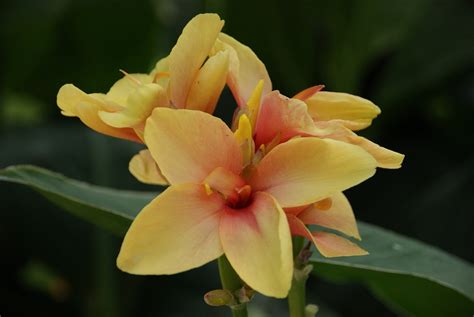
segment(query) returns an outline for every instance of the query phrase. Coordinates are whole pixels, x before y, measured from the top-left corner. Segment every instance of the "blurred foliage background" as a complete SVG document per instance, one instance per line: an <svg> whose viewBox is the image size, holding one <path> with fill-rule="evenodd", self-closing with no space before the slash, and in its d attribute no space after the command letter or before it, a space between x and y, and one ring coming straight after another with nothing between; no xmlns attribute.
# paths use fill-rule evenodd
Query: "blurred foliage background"
<svg viewBox="0 0 474 317"><path fill-rule="evenodd" d="M250 46L265 63L276 89L289 96L311 85L325 84L327 90L354 93L370 99L382 108L382 114L364 134L382 145L406 154L405 166L399 171L380 170L375 177L347 192L358 218L435 245L466 260L473 261L474 149L472 126L474 117L474 4L470 1L405 0L393 1L359 0L313 1L305 0L283 1L260 0L221 1L161 0L138 1L116 0L7 0L0 3L0 167L22 163L39 165L88 182L120 188L154 190L135 181L127 171L128 160L141 146L98 135L80 124L78 120L62 117L54 101L60 85L71 82L88 92L105 92L121 75L119 69L135 72L146 72L171 49L185 23L198 12L218 12L226 22L224 31ZM31 190L1 182L0 249L3 269L0 273L0 315L8 316L222 316L226 310L207 307L202 300L203 293L219 287L216 268L213 264L180 275L145 278L123 274L114 267L120 240L81 221L51 205ZM321 316L395 316L360 285L336 285L314 278L309 281L308 301L321 305ZM285 302L257 297L258 305L252 305L254 316L286 316ZM229 92L225 91L217 113L228 119L235 107Z"/></svg>

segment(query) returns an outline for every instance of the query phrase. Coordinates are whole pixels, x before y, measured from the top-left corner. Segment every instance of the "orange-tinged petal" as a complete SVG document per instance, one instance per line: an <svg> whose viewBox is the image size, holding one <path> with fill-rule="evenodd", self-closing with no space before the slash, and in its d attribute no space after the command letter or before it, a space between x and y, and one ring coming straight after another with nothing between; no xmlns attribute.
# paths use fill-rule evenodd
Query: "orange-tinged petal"
<svg viewBox="0 0 474 317"><path fill-rule="evenodd" d="M170 86L171 99L175 107L180 108L185 108L189 91L197 75L199 70L208 56L224 23L217 14L199 14L189 21L172 50L169 56Z"/></svg>
<svg viewBox="0 0 474 317"><path fill-rule="evenodd" d="M282 207L296 207L312 203L356 185L370 177L375 173L376 163L372 156L359 147L335 140L308 137L293 139L278 145L261 160L251 176L250 183L255 190L268 192L276 199Z"/></svg>
<svg viewBox="0 0 474 317"><path fill-rule="evenodd" d="M298 99L303 101L310 97L316 93L322 90L325 86L323 85L316 85L318 86L313 86L306 89L298 93L294 96L293 97L294 99Z"/></svg>
<svg viewBox="0 0 474 317"><path fill-rule="evenodd" d="M110 89L106 95L107 99L108 99L124 107L126 106L127 100L131 93L135 91L141 84L148 84L152 82L152 77L147 74L133 73L135 74L127 74L122 78L116 82Z"/></svg>
<svg viewBox="0 0 474 317"><path fill-rule="evenodd" d="M129 170L132 175L141 182L143 183L155 185L168 185L168 181L164 177L159 169L159 168L148 150L142 150L133 157L129 163Z"/></svg>
<svg viewBox="0 0 474 317"><path fill-rule="evenodd" d="M243 107L251 96L254 89L260 80L264 80L263 91L263 95L264 95L271 91L272 84L265 66L262 62L248 46L244 45L225 33L220 33L214 48L215 51L226 50L230 52L230 62L229 69L228 84L239 106Z"/></svg>
<svg viewBox="0 0 474 317"><path fill-rule="evenodd" d="M310 97L304 100L308 106L308 110L313 119L322 121L335 120L340 120L344 125L352 130L358 130L363 129L369 126L374 118L380 113L380 109L369 100L350 94L337 92L319 91Z"/></svg>
<svg viewBox="0 0 474 317"><path fill-rule="evenodd" d="M90 128L100 133L115 137L134 141L141 142L133 129L126 128L122 129L112 127L103 122L97 113L102 110L111 110L115 105L108 105L103 97L95 94L89 95L85 93L70 83L62 86L57 95L57 102L63 113L68 116L78 116L82 122Z"/></svg>
<svg viewBox="0 0 474 317"><path fill-rule="evenodd" d="M349 240L334 234L320 231L316 232L310 232L303 222L295 216L291 214L287 214L288 221L292 234L304 237L313 242L318 250L324 257L357 256L366 255L369 253Z"/></svg>
<svg viewBox="0 0 474 317"><path fill-rule="evenodd" d="M179 110L164 108L156 108L146 123L145 132L145 141L152 155L166 178L171 184L192 182L201 183L212 171L218 167L224 168L235 174L239 175L242 168L242 154L233 134L223 121L204 112L184 109Z"/></svg>
<svg viewBox="0 0 474 317"><path fill-rule="evenodd" d="M284 212L270 195L261 192L255 194L253 201L248 207L236 210L228 208L222 216L220 226L220 237L224 251L231 264L239 276L252 288L265 295L280 298L286 297L290 288L293 271L292 247L289 227Z"/></svg>
<svg viewBox="0 0 474 317"><path fill-rule="evenodd" d="M297 216L307 208L310 206L308 205L303 205L305 206L294 207L290 207L284 208L285 213L287 214L291 214Z"/></svg>
<svg viewBox="0 0 474 317"><path fill-rule="evenodd" d="M379 167L389 169L396 169L400 168L405 156L405 155L388 149L380 146L377 144L363 137L355 135L348 136L348 142L355 145L360 146L373 156L377 161Z"/></svg>
<svg viewBox="0 0 474 317"><path fill-rule="evenodd" d="M347 235L360 240L360 237L356 222L351 205L343 193L337 193L329 197L331 204L324 206L317 203L313 204L298 215L298 218L302 220L306 224L318 225L339 231Z"/></svg>
<svg viewBox="0 0 474 317"><path fill-rule="evenodd" d="M223 253L219 237L219 221L224 202L218 193L207 194L203 185L193 184L172 185L145 207L134 220L125 237L117 261L117 266L123 271L134 274L145 275L176 274L202 265L217 258Z"/></svg>
<svg viewBox="0 0 474 317"><path fill-rule="evenodd" d="M313 232L312 234L318 250L323 256L328 257L354 256L358 256L367 255L368 252L349 240L337 235L330 233L320 231L322 232Z"/></svg>
<svg viewBox="0 0 474 317"><path fill-rule="evenodd" d="M277 91L273 91L264 97L259 112L255 129L256 146L263 144L267 144L272 141L275 137L279 136L281 143L297 135L301 134L301 131L309 129L313 130L314 123L311 117L308 113L306 104L300 100L296 99L290 99Z"/></svg>
<svg viewBox="0 0 474 317"><path fill-rule="evenodd" d="M150 115L154 108L159 107L166 107L169 103L166 91L159 84L150 83L148 84L142 85L130 92L126 102L126 106L122 111L113 112L99 111L100 118L107 124L113 127L119 128L134 127L144 122Z"/></svg>
<svg viewBox="0 0 474 317"><path fill-rule="evenodd" d="M225 85L227 76L229 61L228 52L224 51L217 54L209 58L200 70L196 78L191 86L189 94L186 103L186 109L199 110L207 112L212 114L214 111L221 93Z"/></svg>

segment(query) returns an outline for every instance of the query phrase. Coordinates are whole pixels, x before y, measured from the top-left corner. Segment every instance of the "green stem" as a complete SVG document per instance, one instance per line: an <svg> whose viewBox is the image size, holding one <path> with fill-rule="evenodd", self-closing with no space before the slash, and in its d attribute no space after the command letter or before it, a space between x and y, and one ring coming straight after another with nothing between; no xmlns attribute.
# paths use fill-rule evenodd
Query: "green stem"
<svg viewBox="0 0 474 317"><path fill-rule="evenodd" d="M305 293L306 276L302 273L301 269L303 269L302 264L299 260L298 257L303 247L304 243L304 238L295 236L297 237L293 237L293 253L295 261L294 273L291 288L288 295L288 301L290 317L305 317L305 305L306 307L305 298Z"/></svg>
<svg viewBox="0 0 474 317"><path fill-rule="evenodd" d="M295 277L293 279L291 288L288 295L289 315L291 317L305 317L305 289L306 279L299 279Z"/></svg>
<svg viewBox="0 0 474 317"><path fill-rule="evenodd" d="M230 264L225 255L222 255L218 260L219 273L221 281L222 287L227 290L233 293L239 289L243 286L241 281L239 277ZM234 317L246 317L248 316L246 304L244 303L231 307L232 315Z"/></svg>

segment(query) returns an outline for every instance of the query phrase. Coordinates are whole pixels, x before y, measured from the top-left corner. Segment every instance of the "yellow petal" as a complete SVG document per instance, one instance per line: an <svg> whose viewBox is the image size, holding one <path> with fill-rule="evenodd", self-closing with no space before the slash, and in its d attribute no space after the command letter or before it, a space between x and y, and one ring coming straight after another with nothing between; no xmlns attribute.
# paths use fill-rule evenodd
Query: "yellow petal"
<svg viewBox="0 0 474 317"><path fill-rule="evenodd" d="M242 157L240 149L231 131L223 121L204 112L184 109L178 110L163 108L156 108L146 123L145 136L146 143L152 155L166 178L171 184L192 182L201 183L215 168L220 167L224 168L235 174L239 175L242 168Z"/></svg>
<svg viewBox="0 0 474 317"><path fill-rule="evenodd" d="M62 86L57 95L57 104L67 116L78 116L82 122L90 128L100 133L115 137L134 141L141 142L133 129L120 129L109 126L100 119L98 112L102 110L110 110L114 105L107 105L105 99L95 94L89 95L85 93L70 83Z"/></svg>
<svg viewBox="0 0 474 317"><path fill-rule="evenodd" d="M308 137L294 139L278 145L262 159L251 177L250 182L254 190L266 191L276 198L282 207L295 207L313 203L329 196L334 193L339 192L356 185L370 177L375 173L376 163L372 156L359 147L335 140Z"/></svg>
<svg viewBox="0 0 474 317"><path fill-rule="evenodd" d="M226 81L229 61L227 52L219 52L219 53L209 58L200 70L190 89L190 91L186 103L186 109L199 110L204 111L212 114L214 111L220 95L225 85Z"/></svg>
<svg viewBox="0 0 474 317"><path fill-rule="evenodd" d="M294 235L298 235L304 237L313 242L318 250L324 257L357 256L366 255L369 253L349 240L334 234L320 231L318 232L310 232L303 222L295 216L291 214L287 214L288 222L291 229L291 233Z"/></svg>
<svg viewBox="0 0 474 317"><path fill-rule="evenodd" d="M337 193L329 197L331 204L326 206L321 206L317 203L313 204L298 215L298 218L302 220L306 224L318 225L339 231L347 235L360 240L360 237L356 222L351 205L343 193Z"/></svg>
<svg viewBox="0 0 474 317"><path fill-rule="evenodd" d="M200 68L209 54L224 23L217 14L199 14L192 19L184 28L182 33L172 50L169 56L170 84L171 94L171 99L175 107L180 108L185 108L188 94Z"/></svg>
<svg viewBox="0 0 474 317"><path fill-rule="evenodd" d="M379 167L389 169L396 169L400 168L405 156L405 155L388 149L380 146L377 144L363 137L355 135L348 136L348 141L352 144L362 147L376 159Z"/></svg>
<svg viewBox="0 0 474 317"><path fill-rule="evenodd" d="M123 110L116 112L112 112L100 111L99 114L100 118L107 124L113 127L119 128L134 127L144 122L150 115L154 108L159 107L166 107L169 103L166 91L158 84L150 83L149 84L141 85L130 92L126 102L126 106Z"/></svg>
<svg viewBox="0 0 474 317"><path fill-rule="evenodd" d="M229 51L230 57L228 84L239 106L244 107L246 103L249 99L260 80L264 80L263 91L263 95L271 91L272 87L271 81L265 66L262 62L249 47L244 45L228 35L221 32L214 48L215 51L225 50Z"/></svg>
<svg viewBox="0 0 474 317"><path fill-rule="evenodd" d="M132 175L142 183L157 185L168 185L168 181L165 179L156 163L153 159L149 151L150 150L142 150L133 157L129 163L129 170Z"/></svg>
<svg viewBox="0 0 474 317"><path fill-rule="evenodd" d="M320 91L310 97L304 100L308 106L308 110L313 119L322 121L335 120L340 120L344 125L352 130L358 130L363 129L369 126L374 118L380 113L380 109L369 100L349 94L336 92Z"/></svg>
<svg viewBox="0 0 474 317"><path fill-rule="evenodd" d="M132 223L123 241L116 265L123 271L134 274L146 275L174 274L201 266L217 258L223 253L219 237L219 226L220 216L224 203L221 197L216 193L208 195L203 185L193 184L183 184L169 187L142 210Z"/></svg>
<svg viewBox="0 0 474 317"><path fill-rule="evenodd" d="M134 73L136 74L127 74L122 78L115 83L110 89L106 96L110 100L124 107L126 106L127 100L131 93L135 91L141 84L147 84L152 82L152 77L147 74Z"/></svg>
<svg viewBox="0 0 474 317"><path fill-rule="evenodd" d="M220 226L220 237L224 251L231 264L240 277L252 288L265 295L280 298L286 297L290 288L293 271L292 247L289 227L284 212L270 195L263 193L256 193L252 204L246 208L237 210L227 209L222 216Z"/></svg>

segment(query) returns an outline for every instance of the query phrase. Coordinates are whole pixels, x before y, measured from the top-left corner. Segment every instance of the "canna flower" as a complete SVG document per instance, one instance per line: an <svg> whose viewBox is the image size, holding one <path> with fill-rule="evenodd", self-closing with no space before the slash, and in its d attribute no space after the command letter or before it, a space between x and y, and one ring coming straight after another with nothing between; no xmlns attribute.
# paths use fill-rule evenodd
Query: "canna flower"
<svg viewBox="0 0 474 317"><path fill-rule="evenodd" d="M121 79L116 82L106 94L93 93L88 95L70 83L62 86L58 93L57 102L62 111L62 115L80 118L82 122L94 130L107 135L139 142L143 142L143 134L145 121L156 107L169 107L181 109L193 109L212 113L227 79L229 63L232 58L227 50L215 51L214 46L224 23L217 14L200 14L195 17L185 26L181 35L169 55L158 62L152 72L148 74L127 74Z"/></svg>
<svg viewBox="0 0 474 317"><path fill-rule="evenodd" d="M287 218L284 209L305 206L309 209L314 203L338 193L363 181L375 173L376 163L372 156L357 146L334 140L311 137L292 139L278 145L265 154L252 151L253 131L250 118L246 115L240 116L237 130L233 133L220 119L200 111L157 108L147 120L144 137L149 150L143 152L136 158L137 174L151 183L159 183L164 178L171 185L143 209L133 222L124 239L117 261L119 269L134 274L147 275L174 274L201 266L225 254L233 267L244 282L264 295L281 298L286 297L290 287L293 271L293 259L290 227L294 226ZM323 238L326 248L326 254L340 253L340 247ZM294 215L303 222L313 222L311 209ZM156 173L155 165L160 167L160 173ZM151 157L156 165L148 164ZM257 100L255 93L249 100ZM303 214L310 214L307 221Z"/></svg>

